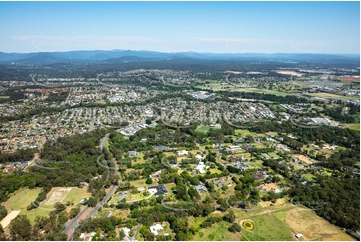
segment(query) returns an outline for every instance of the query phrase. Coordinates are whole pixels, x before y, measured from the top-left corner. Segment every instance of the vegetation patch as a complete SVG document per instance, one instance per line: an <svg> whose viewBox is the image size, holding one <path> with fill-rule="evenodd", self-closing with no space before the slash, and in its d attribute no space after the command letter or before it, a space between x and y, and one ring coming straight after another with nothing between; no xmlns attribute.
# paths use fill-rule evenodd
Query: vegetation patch
<svg viewBox="0 0 361 242"><path fill-rule="evenodd" d="M254 230L254 223L251 221L245 221L242 223L243 227L244 227L250 231Z"/></svg>

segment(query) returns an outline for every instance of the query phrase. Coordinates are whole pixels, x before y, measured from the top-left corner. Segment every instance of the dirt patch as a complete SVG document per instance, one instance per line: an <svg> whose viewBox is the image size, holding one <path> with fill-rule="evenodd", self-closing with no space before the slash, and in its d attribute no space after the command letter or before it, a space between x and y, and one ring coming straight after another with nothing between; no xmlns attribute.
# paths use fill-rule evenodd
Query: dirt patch
<svg viewBox="0 0 361 242"><path fill-rule="evenodd" d="M3 228L6 228L14 218L16 218L21 211L19 210L13 210L15 211L11 211L6 217L2 219L0 223Z"/></svg>
<svg viewBox="0 0 361 242"><path fill-rule="evenodd" d="M212 212L212 214L222 214L222 212L220 211L216 211Z"/></svg>
<svg viewBox="0 0 361 242"><path fill-rule="evenodd" d="M311 210L308 210L296 208L286 212L285 222L288 224L291 229L297 233L303 234L305 240L329 240L332 238L336 238L337 241L340 237L344 238L349 237L345 240L354 240L340 229L322 218L318 216ZM343 235L337 235L341 233Z"/></svg>
<svg viewBox="0 0 361 242"><path fill-rule="evenodd" d="M52 188L52 189L49 193L50 195L46 201L44 201L44 205L52 205L56 203L57 202L62 202L66 197L71 190L72 189L71 187L67 188L62 187L58 187L56 188Z"/></svg>
<svg viewBox="0 0 361 242"><path fill-rule="evenodd" d="M303 74L293 71L284 70L280 71L282 70L276 70L275 72L280 74L289 75L295 76L299 77L303 75Z"/></svg>
<svg viewBox="0 0 361 242"><path fill-rule="evenodd" d="M226 71L226 73L237 74L242 74L242 72L236 71Z"/></svg>

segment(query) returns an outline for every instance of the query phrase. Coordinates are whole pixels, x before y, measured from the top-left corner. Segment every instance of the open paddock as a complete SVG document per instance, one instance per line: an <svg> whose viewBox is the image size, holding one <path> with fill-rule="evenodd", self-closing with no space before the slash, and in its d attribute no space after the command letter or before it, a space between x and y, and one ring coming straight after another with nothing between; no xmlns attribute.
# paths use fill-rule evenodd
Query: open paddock
<svg viewBox="0 0 361 242"><path fill-rule="evenodd" d="M304 74L296 72L295 71L287 70L276 70L273 72L279 73L277 74L288 75L300 77Z"/></svg>
<svg viewBox="0 0 361 242"><path fill-rule="evenodd" d="M66 198L68 194L72 189L72 187L53 187L49 193L48 192L47 199L42 203L45 205L52 205L58 202L63 202L65 198Z"/></svg>

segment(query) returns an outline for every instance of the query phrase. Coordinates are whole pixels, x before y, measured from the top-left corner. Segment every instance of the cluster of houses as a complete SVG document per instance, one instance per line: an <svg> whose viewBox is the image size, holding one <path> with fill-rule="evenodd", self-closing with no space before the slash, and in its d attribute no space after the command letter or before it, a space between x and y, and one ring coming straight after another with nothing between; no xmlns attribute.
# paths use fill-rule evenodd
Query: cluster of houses
<svg viewBox="0 0 361 242"><path fill-rule="evenodd" d="M6 173L12 172L17 170L21 170L28 166L29 162L28 161L25 161L21 162L10 162L10 164L3 165L3 172Z"/></svg>
<svg viewBox="0 0 361 242"><path fill-rule="evenodd" d="M209 100L217 96L216 95L215 93L209 93L205 91L199 91L195 92L190 92L187 94L197 99Z"/></svg>

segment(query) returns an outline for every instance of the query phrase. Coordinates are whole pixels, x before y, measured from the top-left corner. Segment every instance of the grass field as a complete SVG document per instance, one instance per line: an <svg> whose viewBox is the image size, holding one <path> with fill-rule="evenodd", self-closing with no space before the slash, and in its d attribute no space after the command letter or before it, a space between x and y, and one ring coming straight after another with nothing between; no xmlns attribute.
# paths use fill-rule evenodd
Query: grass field
<svg viewBox="0 0 361 242"><path fill-rule="evenodd" d="M254 222L255 228L253 231L248 231L243 228L241 232L244 236L243 240L265 240L269 241L274 240L297 240L294 235L301 232L304 236L301 240L355 240L339 228L333 225L321 217L317 216L315 212L301 205L296 206L282 200L281 202L278 201L274 206L270 206L271 202L265 202L263 208L257 207L247 212L238 209L234 209L236 220L241 226L243 221L250 220Z"/></svg>
<svg viewBox="0 0 361 242"><path fill-rule="evenodd" d="M355 130L360 131L360 123L352 123L350 124L342 124L341 126L349 128Z"/></svg>
<svg viewBox="0 0 361 242"><path fill-rule="evenodd" d="M20 210L22 215L26 215L29 219L31 223L34 223L36 216L48 216L50 211L54 210L54 203L57 202L57 197L61 202L65 203L68 201L75 203L71 206L67 207L66 211L70 212L70 209L76 207L80 200L86 197L90 197L91 193L87 193L87 187L79 188L73 186L69 192L61 191L62 188L53 188L47 195L47 199L40 203L39 208L27 211L27 207L36 199L42 188L31 189L21 189L13 194L6 202L2 203L7 209L8 211L15 210Z"/></svg>
<svg viewBox="0 0 361 242"><path fill-rule="evenodd" d="M331 224L324 219L316 215L314 211L307 209L302 209L296 208L290 210L286 212L285 217L285 223L292 229L296 232L304 234L304 240L355 240L339 228Z"/></svg>
<svg viewBox="0 0 361 242"><path fill-rule="evenodd" d="M275 152L270 152L267 154L273 158L277 159L280 158Z"/></svg>
<svg viewBox="0 0 361 242"><path fill-rule="evenodd" d="M212 128L208 126L199 126L196 130L196 131L206 133L211 129L220 129L218 128Z"/></svg>
<svg viewBox="0 0 361 242"><path fill-rule="evenodd" d="M253 137L260 136L266 136L263 134L259 134L252 132L251 132L248 130L240 129L236 129L235 132L236 135L240 134L243 137L247 137L245 136L249 135Z"/></svg>
<svg viewBox="0 0 361 242"><path fill-rule="evenodd" d="M140 180L130 181L130 185L135 187L136 188L149 186L151 186L145 183L146 179L138 179Z"/></svg>
<svg viewBox="0 0 361 242"><path fill-rule="evenodd" d="M192 240L203 241L214 241L212 240L219 241L239 241L241 238L241 234L237 232L238 233L232 233L228 231L228 229L231 225L231 224L224 221L220 222L212 225L213 226L205 229L198 230L200 231L192 238Z"/></svg>
<svg viewBox="0 0 361 242"><path fill-rule="evenodd" d="M54 209L53 205L49 205L45 206L40 205L40 208L35 209L28 211L27 212L27 207L36 199L41 190L41 188L37 188L31 190L27 188L24 188L20 189L11 196L7 201L2 203L3 207L4 205L8 211L9 212L13 210L21 210L20 214L22 215L26 215L29 219L31 223L34 223L36 216L48 216L49 212Z"/></svg>
<svg viewBox="0 0 361 242"><path fill-rule="evenodd" d="M293 95L290 93L283 92L272 90L267 89L251 88L234 88L236 89L232 89L232 91L246 92L263 93L268 94L272 94L278 96L282 96Z"/></svg>
<svg viewBox="0 0 361 242"><path fill-rule="evenodd" d="M267 240L269 241L274 240L292 240L293 236L292 231L283 224L279 219L272 215L260 215L252 217L251 219L254 223L255 227L253 231L249 231L246 229L242 229L242 233L245 239L254 241Z"/></svg>
<svg viewBox="0 0 361 242"><path fill-rule="evenodd" d="M308 181L312 182L314 180L315 176L311 174L302 174L302 178L306 179Z"/></svg>
<svg viewBox="0 0 361 242"><path fill-rule="evenodd" d="M277 136L278 135L277 132L266 132L268 133L264 133L270 136Z"/></svg>
<svg viewBox="0 0 361 242"><path fill-rule="evenodd" d="M334 94L322 92L318 93L309 93L309 95L322 98L333 98L343 100L359 100L360 98L360 96L346 96Z"/></svg>
<svg viewBox="0 0 361 242"><path fill-rule="evenodd" d="M21 188L23 189L20 189L10 196L10 197L7 201L2 203L3 206L5 206L9 213L12 210L17 210L26 211L27 206L36 199L41 190L41 188L36 188L31 190L26 188Z"/></svg>
<svg viewBox="0 0 361 242"><path fill-rule="evenodd" d="M65 202L69 201L74 203L74 205L78 204L82 199L87 197L87 198L91 196L91 193L87 192L87 187L85 186L82 188L73 187L72 189L67 195L63 201L64 202Z"/></svg>
<svg viewBox="0 0 361 242"><path fill-rule="evenodd" d="M10 98L10 96L0 96L0 99L6 99Z"/></svg>

